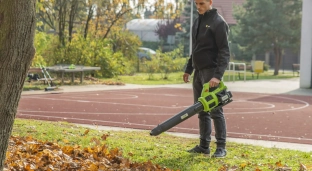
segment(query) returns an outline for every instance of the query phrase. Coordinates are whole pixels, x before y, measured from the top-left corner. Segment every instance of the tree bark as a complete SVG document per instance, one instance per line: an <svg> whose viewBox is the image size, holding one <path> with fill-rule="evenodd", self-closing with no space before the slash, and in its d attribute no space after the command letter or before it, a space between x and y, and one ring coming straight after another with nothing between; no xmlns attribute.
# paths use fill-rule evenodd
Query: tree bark
<svg viewBox="0 0 312 171"><path fill-rule="evenodd" d="M89 10L87 17L86 23L84 31L84 38L86 39L88 34L89 24L94 14L94 8L95 10L94 5L95 4L90 4L89 8L88 12Z"/></svg>
<svg viewBox="0 0 312 171"><path fill-rule="evenodd" d="M3 170L9 138L10 138L16 113L27 72L35 53L34 42L33 44L36 24L35 12L36 0L0 0L0 171Z"/></svg>
<svg viewBox="0 0 312 171"><path fill-rule="evenodd" d="M61 44L61 45L65 47L65 28L66 22L67 8L67 4L66 0L58 0L57 3L60 9L59 10L58 16L59 18L58 24L59 30L58 29L59 40Z"/></svg>
<svg viewBox="0 0 312 171"><path fill-rule="evenodd" d="M69 16L68 30L69 34L68 41L71 42L72 38L73 31L75 19L77 14L78 8L78 0L72 0L71 2L71 6Z"/></svg>

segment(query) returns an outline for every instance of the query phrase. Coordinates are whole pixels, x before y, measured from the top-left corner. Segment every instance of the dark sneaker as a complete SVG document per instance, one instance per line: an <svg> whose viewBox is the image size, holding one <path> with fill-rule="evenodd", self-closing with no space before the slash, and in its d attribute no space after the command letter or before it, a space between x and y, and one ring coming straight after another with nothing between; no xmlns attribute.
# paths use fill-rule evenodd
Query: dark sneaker
<svg viewBox="0 0 312 171"><path fill-rule="evenodd" d="M210 150L208 147L207 149L203 148L198 145L195 146L195 147L187 151L187 152L192 153L197 153L210 154Z"/></svg>
<svg viewBox="0 0 312 171"><path fill-rule="evenodd" d="M222 158L226 156L227 154L227 153L226 149L222 148L217 148L215 152L212 156L213 157L218 158Z"/></svg>

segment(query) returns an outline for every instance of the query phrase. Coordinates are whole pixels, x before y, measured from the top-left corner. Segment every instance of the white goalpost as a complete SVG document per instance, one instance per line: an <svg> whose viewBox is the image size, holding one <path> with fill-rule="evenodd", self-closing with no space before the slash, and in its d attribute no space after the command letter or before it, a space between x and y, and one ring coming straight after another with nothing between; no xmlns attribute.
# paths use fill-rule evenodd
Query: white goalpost
<svg viewBox="0 0 312 171"><path fill-rule="evenodd" d="M312 88L312 16L312 11L311 9L312 5L312 1L310 0L303 0L302 13L302 18L301 39L300 60L300 88Z"/></svg>

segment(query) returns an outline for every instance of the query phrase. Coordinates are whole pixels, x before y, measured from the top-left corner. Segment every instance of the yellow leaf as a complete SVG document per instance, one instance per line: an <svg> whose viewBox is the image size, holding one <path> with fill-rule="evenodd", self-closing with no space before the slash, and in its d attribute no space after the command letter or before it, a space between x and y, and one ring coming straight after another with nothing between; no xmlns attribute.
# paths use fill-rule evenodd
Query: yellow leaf
<svg viewBox="0 0 312 171"><path fill-rule="evenodd" d="M23 168L27 171L34 171L33 168L32 170L30 164L27 164L25 168Z"/></svg>
<svg viewBox="0 0 312 171"><path fill-rule="evenodd" d="M242 169L246 167L248 165L245 163L243 163L240 165Z"/></svg>
<svg viewBox="0 0 312 171"><path fill-rule="evenodd" d="M91 164L89 168L89 171L97 171L98 169L98 168L95 164Z"/></svg>
<svg viewBox="0 0 312 171"><path fill-rule="evenodd" d="M26 141L32 141L34 139L30 136L27 136L26 139Z"/></svg>
<svg viewBox="0 0 312 171"><path fill-rule="evenodd" d="M278 167L282 167L282 165L281 161L277 162L274 164Z"/></svg>

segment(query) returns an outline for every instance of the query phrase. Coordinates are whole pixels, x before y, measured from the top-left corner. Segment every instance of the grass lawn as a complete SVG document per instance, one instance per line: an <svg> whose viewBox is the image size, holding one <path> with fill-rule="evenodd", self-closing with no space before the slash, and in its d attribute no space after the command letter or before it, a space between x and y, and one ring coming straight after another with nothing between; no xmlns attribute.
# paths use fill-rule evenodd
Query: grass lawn
<svg viewBox="0 0 312 171"><path fill-rule="evenodd" d="M178 72L174 73L169 73L167 79L164 79L164 74L158 73L152 74L152 76L147 75L149 74L143 73L138 73L132 76L118 76L117 78L109 79L103 79L101 80L108 81L112 81L110 82L119 81L125 83L137 84L150 85L174 84L179 84L183 83L182 76L183 76L183 72ZM252 73L252 72L247 71L246 74L246 80L268 79L284 79L295 78L299 77L295 74L294 76L292 71L280 71L280 74L276 76L273 75L273 72L274 71L270 70L265 72L258 75L260 76L257 79L257 75ZM227 81L231 81L233 80L233 76L230 72L225 72L223 79L225 82ZM244 76L241 72L240 77L240 79L238 73L236 73L235 76L235 81L243 81L244 77ZM230 73L230 78L229 76Z"/></svg>
<svg viewBox="0 0 312 171"><path fill-rule="evenodd" d="M161 73L148 74L146 73L137 73L134 75L123 75L113 78L100 78L94 81L86 79L84 81L81 85L78 78L74 81L74 86L94 84L132 84L153 85L176 84L182 84L183 82L182 77L184 72L176 72L174 73L170 73L166 75L167 79L164 79L165 75ZM280 71L280 74L276 76L273 75L273 71L270 70L263 73L259 74L259 77L251 72L247 71L246 74L246 80L269 79L282 79L299 78L296 74L294 76L292 71ZM49 85L44 85L40 82L33 81L32 83L25 82L23 91L36 90L42 90ZM223 79L224 82L233 80L233 75L231 74L229 78L229 74L231 73L225 72ZM240 78L237 72L235 76L235 81L243 81L244 75L240 73ZM72 85L69 78L66 79L64 86ZM57 79L53 82L58 86L60 86L60 80Z"/></svg>
<svg viewBox="0 0 312 171"><path fill-rule="evenodd" d="M149 131L108 131L95 129L91 130L73 124L62 122L36 121L37 120L16 119L15 121L12 136L30 137L44 141L54 142L62 146L71 146L92 147L99 143L105 144L111 149L117 148L121 150L123 154L123 158L127 158L134 162L146 162L150 161L155 164L168 168L168 170L195 171L238 171L242 170L253 171L267 171L271 170L282 171L286 171L290 170L297 171L304 171L304 166L308 170L312 170L312 152L307 153L298 151L273 148L266 148L258 146L246 145L236 143L228 142L227 146L228 154L226 158L220 159L211 158L200 154L188 154L185 150L195 146L199 140L172 136L165 133L155 137L149 135ZM213 152L216 147L213 142L211 148Z"/></svg>

